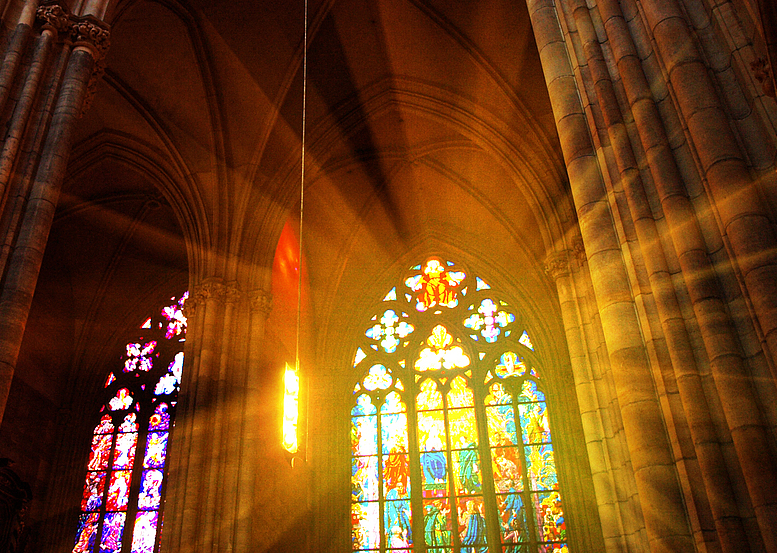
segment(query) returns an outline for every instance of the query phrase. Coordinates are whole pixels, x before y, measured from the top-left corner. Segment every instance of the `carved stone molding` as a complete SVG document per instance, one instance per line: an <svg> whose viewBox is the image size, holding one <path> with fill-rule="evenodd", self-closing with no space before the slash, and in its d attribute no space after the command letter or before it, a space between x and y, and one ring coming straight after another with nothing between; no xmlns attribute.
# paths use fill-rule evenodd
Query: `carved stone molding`
<svg viewBox="0 0 777 553"><path fill-rule="evenodd" d="M48 3L38 7L36 14L38 19L42 24L42 29L50 29L59 34L64 33L69 33L71 23L70 16L66 7L56 3Z"/></svg>
<svg viewBox="0 0 777 553"><path fill-rule="evenodd" d="M575 237L572 242L572 251L575 257L581 265L587 261L587 257L582 239L579 237Z"/></svg>
<svg viewBox="0 0 777 553"><path fill-rule="evenodd" d="M773 98L776 96L775 87L772 71L769 61L764 57L760 57L751 62L751 69L756 79L761 85L764 94Z"/></svg>
<svg viewBox="0 0 777 553"><path fill-rule="evenodd" d="M243 294L240 289L236 282L229 282L224 287L223 296L223 300L227 303L234 304L240 302L243 298Z"/></svg>
<svg viewBox="0 0 777 553"><path fill-rule="evenodd" d="M91 16L85 16L85 17L73 19L70 34L74 46L85 46L93 51L96 60L103 59L110 45L110 31L108 25L101 21Z"/></svg>
<svg viewBox="0 0 777 553"><path fill-rule="evenodd" d="M568 276L570 273L570 250L564 250L559 252L554 252L548 255L546 259L544 268L547 275L551 277L554 281L563 276Z"/></svg>
<svg viewBox="0 0 777 553"><path fill-rule="evenodd" d="M267 316L271 312L272 306L272 294L260 289L261 290L256 290L249 293L249 300L251 311L259 312Z"/></svg>

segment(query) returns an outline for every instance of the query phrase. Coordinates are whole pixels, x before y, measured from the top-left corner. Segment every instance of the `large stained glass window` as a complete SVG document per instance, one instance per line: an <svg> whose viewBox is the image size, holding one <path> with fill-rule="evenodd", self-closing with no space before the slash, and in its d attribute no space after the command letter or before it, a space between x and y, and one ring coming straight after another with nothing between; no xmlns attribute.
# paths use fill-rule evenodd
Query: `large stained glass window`
<svg viewBox="0 0 777 553"><path fill-rule="evenodd" d="M158 550L168 438L174 418L183 364L183 349L186 332L186 320L182 310L189 293L173 297L157 312L143 322L126 345L104 382L105 400L94 429L73 553L154 553Z"/></svg>
<svg viewBox="0 0 777 553"><path fill-rule="evenodd" d="M527 329L516 312L488 283L453 262L434 257L414 267L383 298L363 333L352 363L361 376L354 388L351 414L352 488L351 515L353 551L399 553L421 552L434 553L568 553L562 491L559 486L540 361Z"/></svg>

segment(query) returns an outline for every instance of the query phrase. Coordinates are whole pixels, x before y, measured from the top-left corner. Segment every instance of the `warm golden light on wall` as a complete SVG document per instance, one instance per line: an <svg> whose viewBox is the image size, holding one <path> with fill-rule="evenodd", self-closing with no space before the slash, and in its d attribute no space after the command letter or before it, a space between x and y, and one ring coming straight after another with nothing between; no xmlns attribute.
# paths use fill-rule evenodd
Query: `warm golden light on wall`
<svg viewBox="0 0 777 553"><path fill-rule="evenodd" d="M287 363L285 368L284 379L283 418L282 437L283 435L283 448L294 455L298 450L299 403L299 395L300 385L298 372Z"/></svg>

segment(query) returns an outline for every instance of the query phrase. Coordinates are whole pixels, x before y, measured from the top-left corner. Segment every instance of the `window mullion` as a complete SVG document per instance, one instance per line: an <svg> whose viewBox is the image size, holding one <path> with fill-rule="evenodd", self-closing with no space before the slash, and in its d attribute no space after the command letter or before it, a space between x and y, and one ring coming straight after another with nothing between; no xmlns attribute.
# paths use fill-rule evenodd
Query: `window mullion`
<svg viewBox="0 0 777 553"><path fill-rule="evenodd" d="M487 541L490 551L501 552L501 528L494 484L492 462L487 424L484 405L484 395L479 379L476 385L474 377L471 381L475 403L475 413L479 439L478 448L480 456L481 482L483 492L486 515ZM473 370L473 376L479 376L481 371Z"/></svg>

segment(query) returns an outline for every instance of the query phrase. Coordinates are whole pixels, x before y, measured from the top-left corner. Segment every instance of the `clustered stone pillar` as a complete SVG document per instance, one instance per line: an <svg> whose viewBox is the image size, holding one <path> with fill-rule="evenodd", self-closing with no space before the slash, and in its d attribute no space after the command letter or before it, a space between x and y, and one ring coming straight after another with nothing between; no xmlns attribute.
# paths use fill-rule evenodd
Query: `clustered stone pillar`
<svg viewBox="0 0 777 553"><path fill-rule="evenodd" d="M71 146L75 124L86 108L103 69L103 60L109 44L109 29L103 22L91 16L75 16L69 13L65 4L29 2L21 16L0 71L0 105L7 128L0 159L0 224L5 241L0 247L0 275L4 284L0 293L0 422L4 411L46 244L55 212ZM30 46L31 26L30 11L36 13L36 38ZM26 49L32 47L29 66L21 63ZM18 97L13 97L12 90L20 90Z"/></svg>
<svg viewBox="0 0 777 553"><path fill-rule="evenodd" d="M777 551L777 463L772 432L762 410L763 401L742 346L728 291L719 283L719 270L708 249L711 227L703 225L685 179L697 172L718 233L711 238L724 246L763 342L763 354L774 371L777 335L777 248L774 229L740 145L753 143L754 136L737 137L696 43L701 42L686 19L688 4L675 0L599 0L594 7L584 0L527 0L567 168L612 373L639 495L638 500L652 551L697 549L722 552ZM556 281L572 362L605 539L610 551L639 549L625 539L626 531L609 505L614 474L606 448L595 440L602 433L601 400L590 364L590 344L580 344L585 314L581 312L581 287L586 288L586 273L569 269L570 252L562 246L548 257L548 273ZM698 163L679 157L668 133L678 133L678 120L686 125L686 136ZM652 426L655 442L649 456L634 432ZM653 94L664 89L671 95L660 110ZM674 528L665 515L671 510L677 518ZM677 530L674 546L663 539ZM757 531L744 519L754 515ZM638 354L645 348L654 353L645 358ZM641 406L630 414L636 397ZM671 490L665 498L654 492Z"/></svg>

